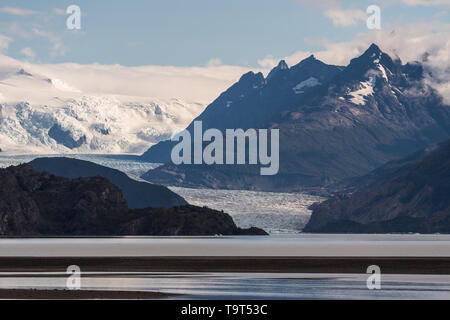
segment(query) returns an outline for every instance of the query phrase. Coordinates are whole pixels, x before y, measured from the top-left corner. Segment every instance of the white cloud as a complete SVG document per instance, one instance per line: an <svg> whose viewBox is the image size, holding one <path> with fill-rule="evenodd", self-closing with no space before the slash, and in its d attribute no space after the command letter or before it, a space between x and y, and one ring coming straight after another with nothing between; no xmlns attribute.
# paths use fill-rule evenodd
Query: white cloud
<svg viewBox="0 0 450 320"><path fill-rule="evenodd" d="M403 63L417 61L421 61L426 53L428 57L424 64L425 68L433 73L433 77L428 79L428 82L444 96L446 102L450 105L450 24L439 23L437 22L431 23L413 23L396 26L385 26L383 30L366 32L358 34L353 40L345 42L336 42L326 39L314 42L324 48L318 52L298 51L288 56L276 58L268 56L258 61L261 67L271 67L276 66L279 60L284 59L291 66L299 62L313 53L316 57L326 63L340 65L347 65L351 59L363 53L371 43L375 43L379 45L382 50L389 54L394 58L399 57Z"/></svg>
<svg viewBox="0 0 450 320"><path fill-rule="evenodd" d="M339 0L319 0L321 1L313 0L296 0L295 2L303 7L310 8L332 8L341 7L343 3Z"/></svg>
<svg viewBox="0 0 450 320"><path fill-rule="evenodd" d="M66 15L66 10L59 8L53 8L52 11L54 14L59 15Z"/></svg>
<svg viewBox="0 0 450 320"><path fill-rule="evenodd" d="M402 0L403 3L407 5L414 6L450 6L450 1L448 0Z"/></svg>
<svg viewBox="0 0 450 320"><path fill-rule="evenodd" d="M15 22L8 22L4 27L2 24L2 28L6 31L7 31L11 34L17 35L22 38L26 39L30 39L32 36L29 31L24 28L20 23L13 21Z"/></svg>
<svg viewBox="0 0 450 320"><path fill-rule="evenodd" d="M364 11L366 7L357 8L345 9L342 1L338 0L327 0L323 1L311 0L297 0L298 4L304 7L309 8L324 10L323 15L328 18L331 19L334 25L344 27L356 25L359 22L367 20L367 13Z"/></svg>
<svg viewBox="0 0 450 320"><path fill-rule="evenodd" d="M275 59L272 55L269 55L257 61L262 68L271 69L278 65L279 59Z"/></svg>
<svg viewBox="0 0 450 320"><path fill-rule="evenodd" d="M24 16L33 15L39 13L37 12L32 10L15 7L11 7L8 6L0 8L0 12L1 12L13 15Z"/></svg>
<svg viewBox="0 0 450 320"><path fill-rule="evenodd" d="M357 9L350 9L346 10L340 9L330 9L325 11L324 15L332 20L333 24L336 26L352 26L357 24L358 22L367 20L367 15L364 11Z"/></svg>
<svg viewBox="0 0 450 320"><path fill-rule="evenodd" d="M27 47L25 48L23 48L20 52L26 57L32 60L36 57L36 54L31 48Z"/></svg>
<svg viewBox="0 0 450 320"><path fill-rule="evenodd" d="M0 75L5 70L9 70L8 73L14 73L22 68L40 79L57 79L77 89L87 95L112 95L125 100L135 101L158 99L167 99L178 98L184 101L206 104L211 102L236 81L245 73L252 69L246 67L219 65L221 66L189 67L163 66L146 66L130 67L119 65L85 64L68 63L58 64L38 64L16 60L0 54Z"/></svg>
<svg viewBox="0 0 450 320"><path fill-rule="evenodd" d="M3 52L8 49L9 45L9 44L12 40L12 39L4 35L0 34L0 52Z"/></svg>
<svg viewBox="0 0 450 320"><path fill-rule="evenodd" d="M210 67L219 66L223 64L222 60L219 58L213 58L208 61L207 66Z"/></svg>

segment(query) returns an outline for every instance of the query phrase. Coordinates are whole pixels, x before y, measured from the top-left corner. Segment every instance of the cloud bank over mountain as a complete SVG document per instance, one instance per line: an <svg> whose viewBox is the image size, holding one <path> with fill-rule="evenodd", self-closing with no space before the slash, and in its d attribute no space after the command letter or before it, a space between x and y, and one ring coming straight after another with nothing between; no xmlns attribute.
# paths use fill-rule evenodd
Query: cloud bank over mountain
<svg viewBox="0 0 450 320"><path fill-rule="evenodd" d="M422 62L428 74L427 81L443 95L447 103L450 102L450 24L436 23L414 23L398 25L386 25L382 30L358 34L353 40L344 42L338 42L327 39L310 40L324 48L318 52L304 51L298 51L288 56L276 58L270 56L263 58L258 61L260 65L265 68L275 67L280 59L284 59L289 65L294 65L299 61L313 54L319 59L329 64L342 65L347 65L353 57L363 53L370 43L377 43L381 45L388 54L395 58L400 58L403 63L417 61Z"/></svg>
<svg viewBox="0 0 450 320"><path fill-rule="evenodd" d="M32 74L42 74L49 78L56 78L86 94L117 95L167 99L176 98L203 103L209 102L239 78L241 74L248 72L250 68L237 66L229 66L214 64L202 67L143 66L137 67L130 67L118 65L112 65L92 64L86 65L74 63L52 64L39 64L16 60L5 55L0 55L0 81L12 70L23 69ZM0 38L0 46L7 44L7 39ZM24 99L29 94L25 90Z"/></svg>

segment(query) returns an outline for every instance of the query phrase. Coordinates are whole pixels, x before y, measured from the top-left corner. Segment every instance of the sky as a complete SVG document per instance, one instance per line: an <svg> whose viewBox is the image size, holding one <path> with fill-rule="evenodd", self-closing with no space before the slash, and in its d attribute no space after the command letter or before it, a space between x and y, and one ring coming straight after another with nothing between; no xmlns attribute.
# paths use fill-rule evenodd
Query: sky
<svg viewBox="0 0 450 320"><path fill-rule="evenodd" d="M371 42L376 42L382 49L407 61L418 59L426 52L431 53L430 67L449 67L448 54L450 35L450 0L361 0L357 1L343 0L173 0L156 1L148 0L116 1L96 0L39 0L0 0L0 54L38 69L46 67L48 72L55 72L66 81L85 86L83 75L91 69L117 70L103 77L120 77L135 72L144 72L148 75L158 74L179 79L173 89L190 99L208 101L238 79L241 74L249 70L268 72L281 59L286 59L289 65L293 65L312 53L325 62L344 65L352 58L364 51ZM72 4L81 8L81 30L69 30L66 26L67 15L66 10ZM369 5L378 5L381 10L381 30L368 30L366 23L368 16L366 10ZM196 87L197 96L188 96L194 84L203 87L204 94ZM97 79L93 78L91 86L98 88ZM160 89L170 95L175 95L165 87ZM109 91L119 86L116 81ZM441 79L446 77L440 69Z"/></svg>
<svg viewBox="0 0 450 320"><path fill-rule="evenodd" d="M224 1L210 0L166 0L162 1L142 0L125 1L85 0L57 1L53 0L28 1L20 0L1 0L0 5L0 33L10 39L6 52L9 56L19 59L26 59L41 63L59 63L63 62L117 64L128 66L151 65L176 66L200 66L210 64L221 64L254 67L260 67L259 61L267 56L281 57L290 55L300 50L313 52L322 49L321 41L350 41L359 33L368 31L365 21L366 9L370 4L378 4L382 11L382 22L385 28L393 28L392 23L397 25L418 21L449 22L450 0L359 1L243 0L228 0ZM66 26L66 8L72 4L78 5L82 13L80 30L68 30ZM339 12L347 16L348 24L337 19Z"/></svg>

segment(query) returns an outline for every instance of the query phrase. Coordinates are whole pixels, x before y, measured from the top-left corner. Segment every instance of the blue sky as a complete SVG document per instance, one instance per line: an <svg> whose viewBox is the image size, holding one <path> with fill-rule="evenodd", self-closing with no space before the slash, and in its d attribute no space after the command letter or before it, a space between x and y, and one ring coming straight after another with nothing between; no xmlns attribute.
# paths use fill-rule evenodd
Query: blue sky
<svg viewBox="0 0 450 320"><path fill-rule="evenodd" d="M313 52L323 50L323 41L343 42L350 41L362 33L374 32L367 29L361 14L371 4L378 4L382 10L382 27L394 30L403 24L435 22L446 23L450 22L449 9L450 0L345 1L333 0L317 1L307 0L229 0L225 1L207 0L194 0L188 1L176 0L154 1L136 0L126 1L84 0L59 1L51 0L30 1L18 0L3 0L0 4L0 32L7 44L0 47L6 55L22 60L27 59L36 63L53 63L72 62L84 64L96 63L107 64L120 64L126 66L154 65L169 66L202 66L211 61L228 65L259 67L258 61L266 56L283 57L299 52ZM65 9L73 3L82 8L81 31L67 30ZM336 24L332 17L338 11L348 12L348 17L355 13L355 21L346 25Z"/></svg>

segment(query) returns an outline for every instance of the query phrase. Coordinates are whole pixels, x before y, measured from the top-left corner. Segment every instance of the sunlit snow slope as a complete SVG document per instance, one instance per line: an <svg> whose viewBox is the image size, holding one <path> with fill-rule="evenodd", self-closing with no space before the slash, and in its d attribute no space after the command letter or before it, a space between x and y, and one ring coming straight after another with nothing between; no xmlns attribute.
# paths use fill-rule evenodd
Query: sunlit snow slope
<svg viewBox="0 0 450 320"><path fill-rule="evenodd" d="M34 68L30 65L2 56L0 60L0 147L4 152L20 154L29 153L141 153L157 142L168 138L174 132L182 129L203 110L203 104L167 98L161 99L128 95L96 94L84 92L72 84L46 74L44 68Z"/></svg>

